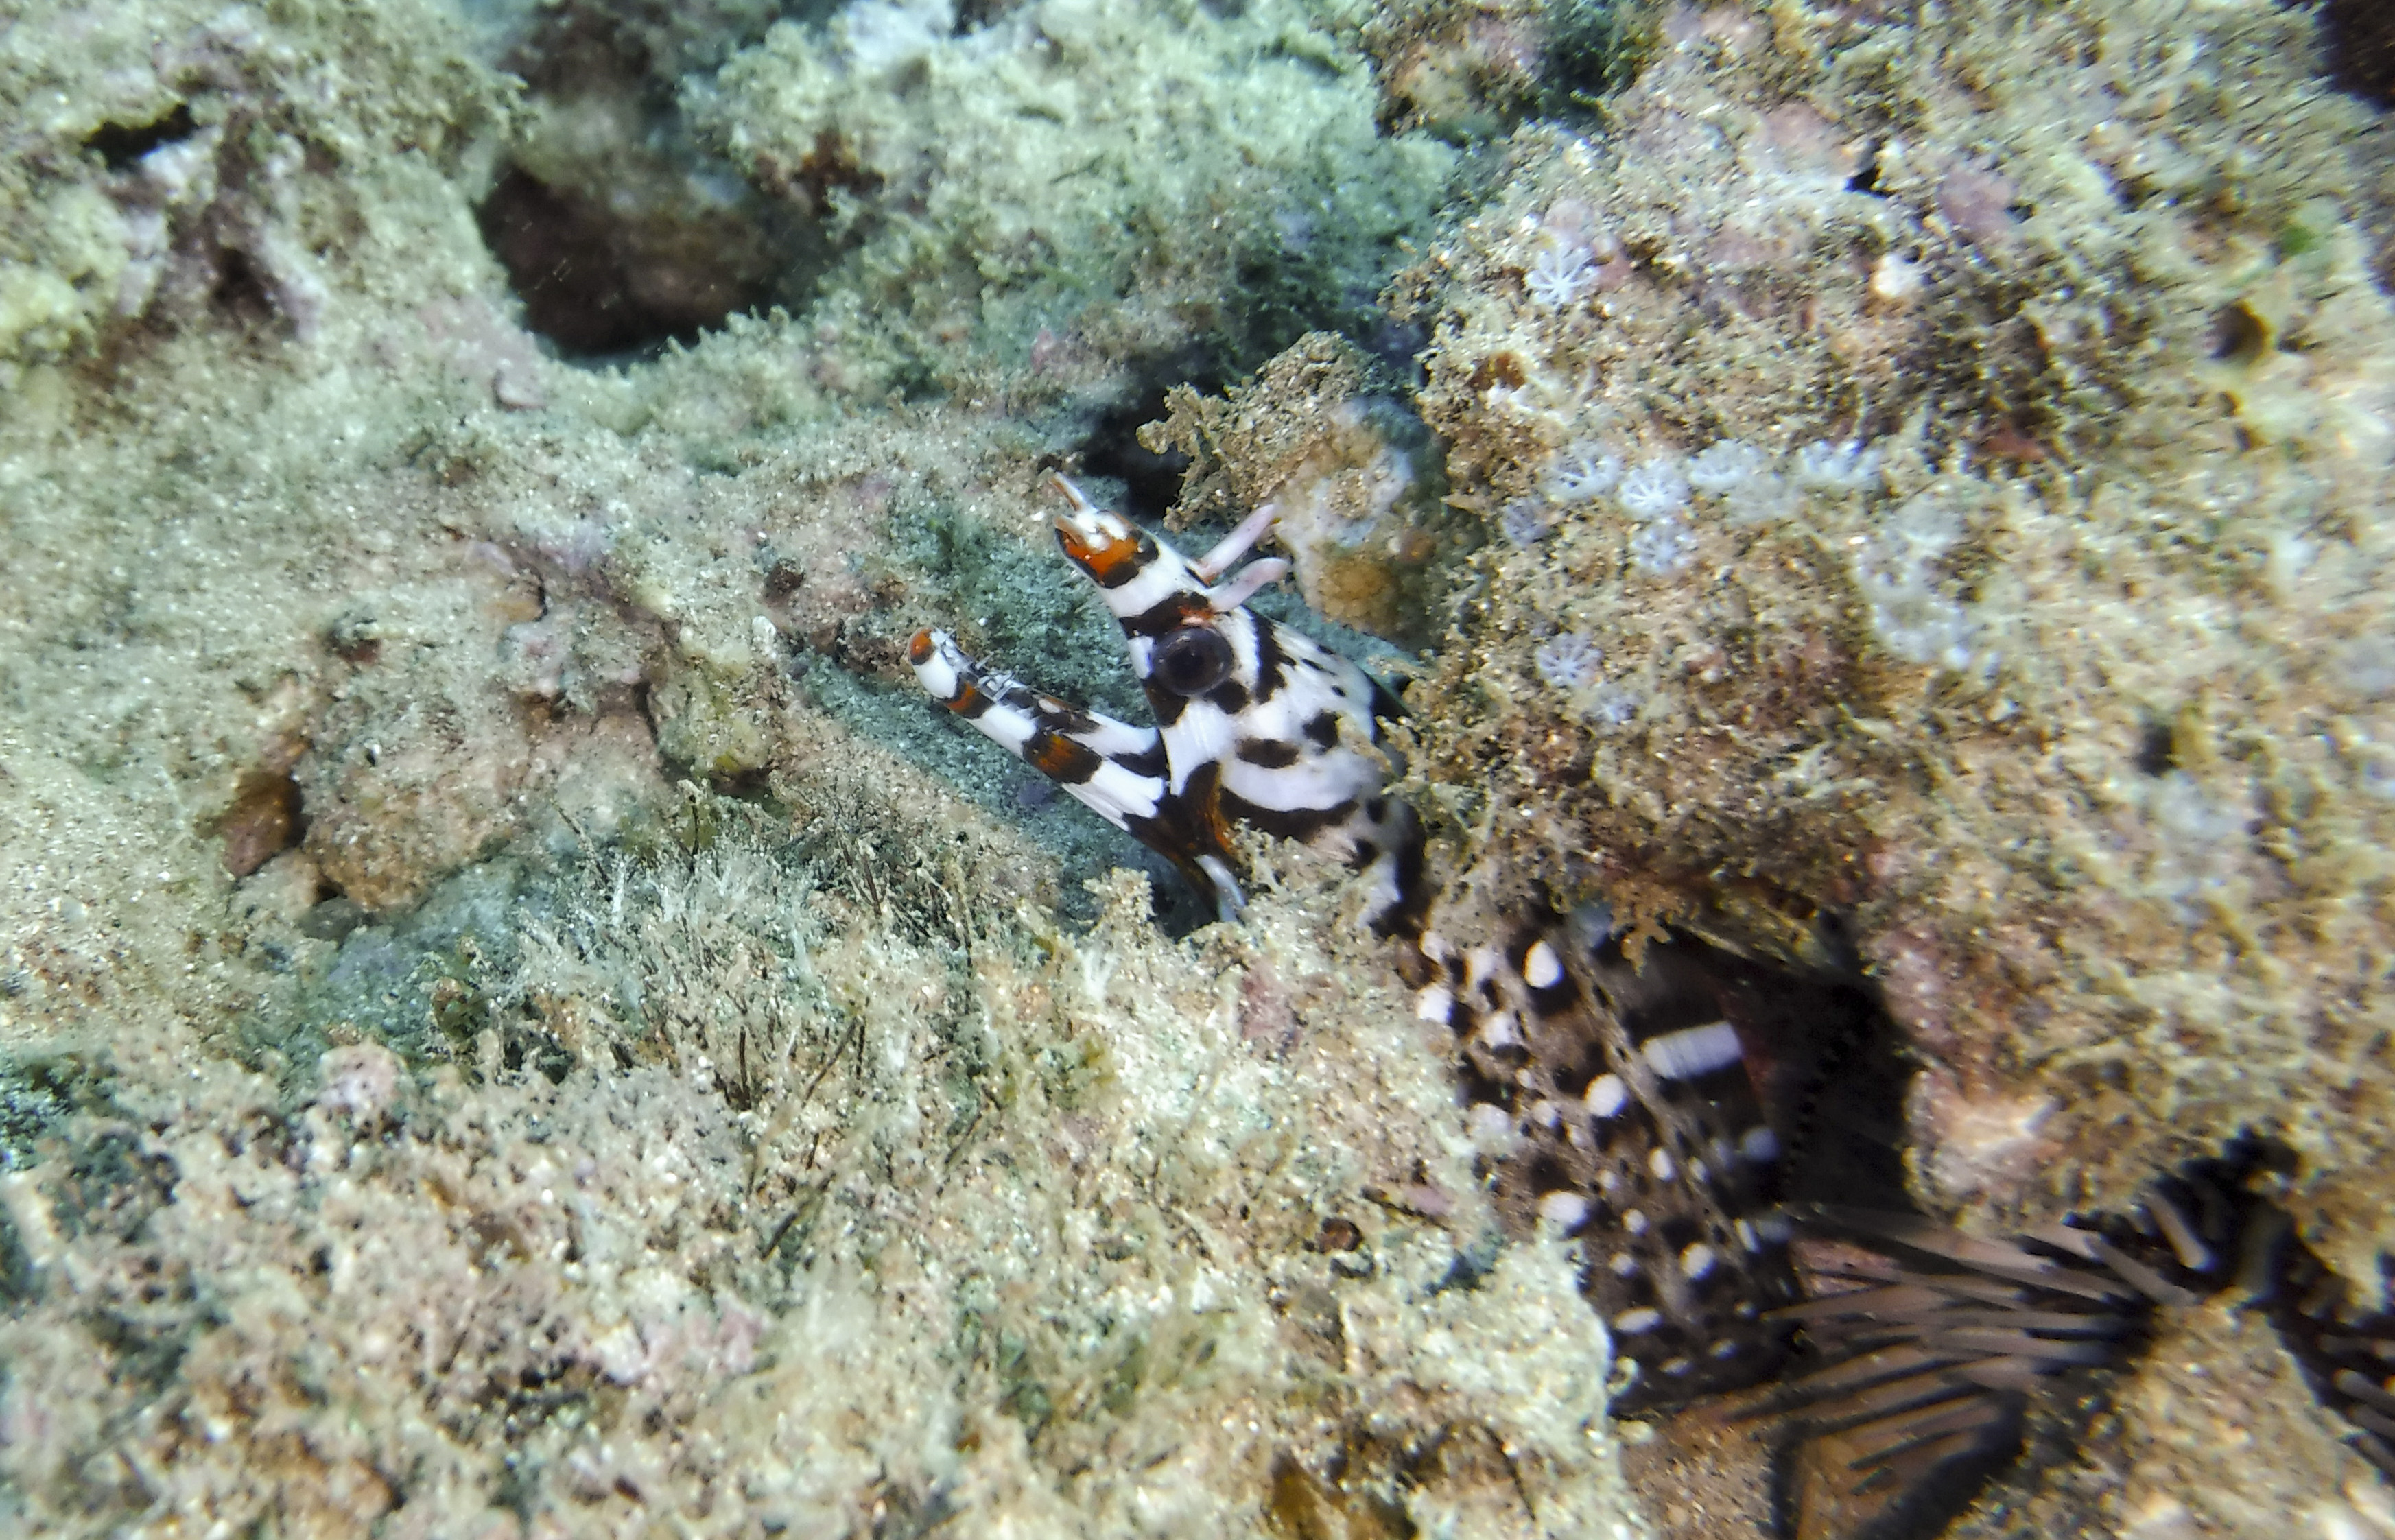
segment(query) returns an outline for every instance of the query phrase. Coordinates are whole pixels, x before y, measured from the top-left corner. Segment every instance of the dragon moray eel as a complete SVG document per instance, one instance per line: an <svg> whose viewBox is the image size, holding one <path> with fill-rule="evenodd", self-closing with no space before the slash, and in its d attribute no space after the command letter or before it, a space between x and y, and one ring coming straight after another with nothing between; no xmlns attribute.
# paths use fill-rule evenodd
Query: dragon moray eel
<svg viewBox="0 0 2395 1540"><path fill-rule="evenodd" d="M1482 909L1462 890L1442 904L1431 883L1416 814L1383 790L1395 755L1382 725L1403 712L1390 690L1352 662L1246 608L1246 599L1288 571L1277 559L1238 564L1273 526L1268 504L1197 560L1094 504L1061 474L1055 539L1118 622L1157 725L1141 727L1073 705L978 663L938 629L914 635L907 657L931 697L1175 864L1225 922L1246 902L1228 826L1237 822L1329 851L1359 875L1366 924L1392 943L1422 1020L1451 1033L1458 1090L1477 1130L1511 1149L1490 1170L1496 1206L1517 1231L1543 1226L1578 1244L1582 1292L1608 1325L1617 1359L1616 1413L1662 1414L1710 1394L1770 1387L1760 1405L1783 1424L1777 1520L1797 1540L1871 1540L1936 1533L2019 1448L2031 1390L2044 1375L2121 1363L2143 1343L2155 1308L2190 1303L2241 1276L2263 1281L2263 1299L2320 1398L2351 1421L2361 1453L2395 1473L2395 1322L2363 1315L2252 1188L2272 1159L2256 1140L2156 1181L2130 1216L2073 1217L2002 1241L1971 1236L1914 1216L1788 1201L1783 1143L1799 1139L1785 1074L1766 1097L1811 999L1801 981L1757 979L1695 942L1648 944L1635 963L1601 907Z"/></svg>
<svg viewBox="0 0 2395 1540"><path fill-rule="evenodd" d="M920 683L938 701L1056 782L1069 794L1174 862L1225 919L1237 919L1245 902L1225 833L1230 819L1335 852L1362 873L1370 889L1369 922L1379 935L1417 937L1425 899L1421 833L1410 808L1381 795L1387 756L1380 721L1402 711L1387 689L1347 660L1245 608L1244 599L1288 570L1278 559L1254 562L1226 582L1216 582L1270 525L1269 506L1197 562L1092 503L1060 475L1052 482L1068 501L1054 528L1060 548L1092 582L1122 629L1158 727L1140 728L1054 700L980 665L939 630L917 633L907 652Z"/></svg>

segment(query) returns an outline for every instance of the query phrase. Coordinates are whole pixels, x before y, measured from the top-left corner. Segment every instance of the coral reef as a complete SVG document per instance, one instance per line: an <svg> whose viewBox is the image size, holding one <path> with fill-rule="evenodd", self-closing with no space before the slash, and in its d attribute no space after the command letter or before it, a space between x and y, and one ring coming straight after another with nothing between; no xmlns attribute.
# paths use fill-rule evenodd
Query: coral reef
<svg viewBox="0 0 2395 1540"><path fill-rule="evenodd" d="M860 392L935 388L962 397L1050 382L1062 392L1085 392L1132 360L1160 365L1161 383L1252 367L1316 325L1369 328L1376 295L1409 233L1425 230L1449 180L1454 155L1428 137L1376 134L1365 61L1311 8L1284 2L1235 8L1092 0L1014 8L977 30L954 31L951 6L919 2L853 5L822 28L785 23L685 97L694 116L759 183L828 227L846 248L814 312L818 334L840 338Z"/></svg>
<svg viewBox="0 0 2395 1540"><path fill-rule="evenodd" d="M2389 303L2371 274L2369 114L2310 77L2310 22L2260 5L2183 11L2126 2L2065 14L1994 3L1911 15L1730 7L1670 12L1647 72L1610 102L1602 136L1528 125L1512 138L1502 189L1405 280L1434 329L1422 415L1449 443L1450 501L1537 536L1483 546L1437 676L1408 694L1427 755L1414 795L1445 812L1462 861L1792 962L1860 956L1920 1060L1906 1139L1917 1195L1976 1224L2121 1202L2149 1172L2260 1125L2303 1152L2298 1223L2348 1278L2374 1281L2395 1228L2377 1174L2389 1161L2380 967L2390 935L2375 638L2386 631ZM2169 1498L2230 1531L2241 1498ZM1592 253L1586 282L1561 283L1557 252ZM1595 670L1617 694L1601 719L1588 709ZM1687 517L1688 560L1656 530Z"/></svg>
<svg viewBox="0 0 2395 1540"><path fill-rule="evenodd" d="M829 256L821 232L788 217L697 140L677 107L678 84L686 73L710 69L762 33L780 10L748 0L688 7L593 2L545 7L496 7L485 20L480 51L526 87L503 165L475 209L477 222L523 304L525 324L570 357L629 356L674 340L686 345L735 312L801 301Z"/></svg>
<svg viewBox="0 0 2395 1540"><path fill-rule="evenodd" d="M2316 1171L2311 1217L2350 1270L2395 1237L2395 1218L2358 1183L2384 1159L2385 1112L2356 1074L2375 1032L2369 964L2384 936L2383 809L2368 769L2383 541L2373 508L2386 474L2388 306L2335 199L2357 176L2342 147L2359 109L2304 77L2306 23L2255 7L2205 13L2216 76L2163 69L2164 13L2124 4L2096 22L1993 6L1909 22L1680 12L1603 145L1526 127L1506 194L1417 271L1438 320L1424 415L1451 442L1457 494L1493 512L1608 455L1629 467L1606 502L1555 497L1555 531L1535 546L1489 545L1474 560L1487 574L1425 713L1442 782L1536 811L1506 837L1526 865L1567 885L1635 888L1655 914L1717 927L1782 956L1806 954L1813 914L1841 915L1930 1065L1913 1134L1921 1178L1946 1200L2041 1204L2119 1191L2166 1151L2216 1141L2256 1115L2283 1123ZM1584 636L1644 701L1634 738L1608 744L1543 716L1487 707L1558 625ZM1620 245L1628 272L1559 311L1528 285L1559 230ZM1692 481L1704 481L1687 569L1640 559L1640 526L1677 514ZM2044 1108L2030 1135L1978 1140L1970 1109ZM1938 126L1967 112L1982 159L1960 162ZM2005 69L2017 48L2084 61L2050 75ZM2289 128L2257 156L2254 112ZM2069 1184L2031 1196L2032 1166ZM2097 112L2087 92L2146 105Z"/></svg>
<svg viewBox="0 0 2395 1540"><path fill-rule="evenodd" d="M23 108L8 136L10 219L0 240L0 368L14 386L25 366L69 358L126 336L128 322L190 325L208 316L275 329L305 341L320 328L328 296L321 262L337 246L353 261L369 260L374 240L357 228L369 197L361 181L456 171L464 147L492 124L498 105L464 60L448 54L397 58L367 83L345 78L327 54L290 58L259 15L233 6L172 21L137 10L79 11L61 20L73 63L52 47L20 48L10 59L10 99ZM36 21L20 18L11 28L21 43ZM404 142L411 153L391 161L382 151ZM410 6L402 14L421 23L430 13Z"/></svg>
<svg viewBox="0 0 2395 1540"><path fill-rule="evenodd" d="M1585 108L1628 77L1645 42L1647 9L1607 0L1396 0L1375 8L1361 29L1361 44L1374 62L1386 123L1466 142L1502 133L1532 111Z"/></svg>
<svg viewBox="0 0 2395 1540"><path fill-rule="evenodd" d="M0 37L0 1529L44 1533L1592 1533L1636 1523L1602 1413L1608 1350L1557 1247L1502 1243L1436 1057L1314 857L1259 847L1250 922L1204 930L1152 859L920 701L900 650L918 625L1105 710L1131 705L1116 636L1049 549L1042 478L1054 467L1188 456L1176 529L1274 500L1309 605L1431 656L1407 691L1409 766L1443 867L1689 928L1761 956L1864 966L1921 1063L1905 1138L1923 1201L1994 1229L2102 1203L2251 1123L2300 1152L2289 1204L2309 1243L2357 1283L2395 1242L2383 983L2395 744L2386 530L2391 189L2383 121L2313 67L2368 82L2357 21L2247 1L1920 7L1000 3L267 7L29 7ZM2211 1307L2182 1314L2103 1414L1965 1521L1965 1533L2362 1533L2388 1505L2257 1323ZM1761 1490L1721 1466L1648 1516L1686 1533ZM545 310L560 210L596 275Z"/></svg>
<svg viewBox="0 0 2395 1540"><path fill-rule="evenodd" d="M952 113L1015 126L1034 161L910 172L859 241L809 314L743 317L626 368L564 367L486 237L492 188L571 139L554 95L517 106L493 64L534 70L539 29L483 31L443 8L165 6L14 21L5 59L8 415L0 423L0 1527L31 1533L273 1527L280 1533L884 1533L967 1515L985 1530L1220 1534L1300 1520L1528 1534L1584 1532L1621 1509L1602 1415L1607 1349L1555 1252L1495 1247L1440 1075L1377 963L1336 926L1336 872L1267 862L1251 925L1182 946L1148 913L1137 848L958 745L904 681L898 641L936 615L982 650L1109 702L1118 644L1038 543L1043 469L1145 383L1147 353L1218 345L1226 366L1327 315L1366 318L1403 232L1423 233L1452 155L1373 132L1368 65L1319 16L1288 6L1155 20L1128 7L992 7L919 48L951 69L935 101L848 92L840 110L925 134ZM1119 232L1075 207L987 276L991 348L940 331L979 306L988 238L1093 130L1147 122L1171 75L1249 126L1250 191L1169 157L1118 159L1119 200L1172 215L1165 229ZM620 13L655 66L589 109L644 106L665 74L731 63L701 94L725 139L799 131L763 95L802 89L822 17L799 19L758 51L681 52ZM876 310L903 274L871 265L923 241L926 309ZM1042 240L1091 257L1070 306L1044 309ZM1247 327L1248 257L1286 274L1284 309ZM990 388L894 400L908 358ZM1012 116L1033 89L1095 103L1076 127ZM831 22L843 48L901 10L860 6ZM1172 146L1222 133L1192 102ZM654 191L681 151L626 172Z"/></svg>
<svg viewBox="0 0 2395 1540"><path fill-rule="evenodd" d="M1401 1011L1356 1008L1303 894L1266 898L1252 927L1185 954L1146 943L1145 882L1126 873L1105 888L1098 927L1077 941L982 901L994 873L927 822L914 849L768 845L736 803L708 806L721 824L704 848L575 864L516 897L482 941L518 935L514 955L472 953L432 1009L440 1037L402 1058L370 1035L324 1050L298 1099L222 1060L163 1084L62 1055L20 1061L17 1084L70 1089L5 1191L14 1248L0 1440L12 1520L33 1529L160 1505L192 1525L276 1520L295 1533L335 1533L364 1517L392 1533L609 1531L662 1513L706 1533L867 1533L892 1514L1215 1533L1227 1512L1373 1500L1427 1524L1462 1510L1492 1533L1568 1533L1602 1502L1603 1335L1584 1318L1576 1346L1554 1331L1575 1296L1559 1257L1518 1250L1459 1289L1452 1231L1485 1226L1434 1060L1382 1041ZM1389 1467L1332 1491L1273 1454L1338 1442L1352 1421ZM1375 1179L1451 1196L1437 1218L1357 1201ZM1255 1003L1266 995L1299 1030L1277 1053L1250 1041ZM841 809L850 827L898 827L864 802Z"/></svg>

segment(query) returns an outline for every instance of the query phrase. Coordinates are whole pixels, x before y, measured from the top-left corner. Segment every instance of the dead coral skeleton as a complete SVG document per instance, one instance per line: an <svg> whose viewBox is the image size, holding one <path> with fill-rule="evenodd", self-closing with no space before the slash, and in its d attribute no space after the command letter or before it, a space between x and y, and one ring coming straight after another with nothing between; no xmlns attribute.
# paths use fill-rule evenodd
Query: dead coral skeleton
<svg viewBox="0 0 2395 1540"><path fill-rule="evenodd" d="M162 46L156 70L161 87L178 94L175 105L137 136L154 142L109 174L103 185L121 209L126 255L115 297L116 313L123 318L154 315L181 322L214 306L262 305L303 343L316 336L331 294L298 230L299 184L309 153L267 85L273 69L266 36L248 14L235 7L176 44Z"/></svg>

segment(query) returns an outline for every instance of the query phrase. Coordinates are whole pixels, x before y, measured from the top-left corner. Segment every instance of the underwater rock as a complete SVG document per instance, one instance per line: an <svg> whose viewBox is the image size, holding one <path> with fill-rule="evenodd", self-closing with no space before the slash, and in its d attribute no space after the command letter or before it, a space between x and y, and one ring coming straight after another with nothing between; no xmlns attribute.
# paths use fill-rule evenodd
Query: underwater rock
<svg viewBox="0 0 2395 1540"><path fill-rule="evenodd" d="M947 5L856 4L820 26L786 21L684 97L694 118L757 183L829 230L844 247L817 315L860 336L853 389L868 395L925 381L964 394L1049 384L1078 395L1105 392L1131 365L1174 359L1169 377L1250 370L1317 325L1364 327L1406 233L1426 228L1455 163L1452 151L1422 135L1378 133L1368 69L1330 17L1304 6L1158 7L1131 0L1047 0L964 25Z"/></svg>
<svg viewBox="0 0 2395 1540"><path fill-rule="evenodd" d="M1436 329L1422 403L1464 506L1542 508L1534 543L1493 542L1472 559L1485 578L1438 677L1409 698L1435 749L1429 780L1457 786L1519 871L1785 958L1819 957L1819 921L1833 918L1890 986L1890 1003L1948 1093L1916 1104L1912 1158L1932 1201L2019 1213L2128 1196L2146 1173L2262 1123L2301 1149L2309 1174L2296 1211L2349 1276L2368 1276L2395 1223L2363 1175L2387 1161L2390 1112L2351 1071L2380 1009L2369 983L2388 810L2356 752L2375 712L2325 662L2384 626L2390 312L2337 192L2362 182L2338 137L2356 108L2304 77L2303 21L2255 6L2205 13L2207 46L2281 133L2256 156L2262 121L2191 106L2206 79L2124 62L2023 73L2006 58L2066 56L2081 24L2158 41L2183 12L2124 3L2084 21L1990 10L1918 20L1676 11L1648 72L1615 100L1603 139L1526 126L1504 199L1462 224L1411 281ZM1692 560L1668 568L1639 554L1659 510L1623 486L1585 501L1555 494L1559 464L1707 465L1738 445L1743 478L1691 497ZM1564 693L1542 684L1537 651L1560 631L1584 638L1628 713L1593 717L1587 679ZM2098 76L2150 93L2158 112L2135 125L2068 105ZM1990 1153L1991 1108L2044 1109L2034 1162ZM1558 305L1529 283L1557 248L1583 252L1591 276ZM1912 110L1891 120L1838 83L1899 77ZM2233 191L2234 215L2198 216L2174 188Z"/></svg>
<svg viewBox="0 0 2395 1540"><path fill-rule="evenodd" d="M1439 620L1433 603L1448 585L1459 533L1441 499L1438 456L1421 424L1396 397L1371 388L1369 361L1349 343L1317 332L1274 358L1252 381L1217 401L1184 386L1166 393L1167 418L1141 428L1138 441L1152 453L1177 452L1191 458L1191 468L1167 523L1177 530L1202 517L1233 522L1269 503L1277 511L1273 536L1289 555L1299 588L1310 608L1330 620L1416 646L1436 637Z"/></svg>

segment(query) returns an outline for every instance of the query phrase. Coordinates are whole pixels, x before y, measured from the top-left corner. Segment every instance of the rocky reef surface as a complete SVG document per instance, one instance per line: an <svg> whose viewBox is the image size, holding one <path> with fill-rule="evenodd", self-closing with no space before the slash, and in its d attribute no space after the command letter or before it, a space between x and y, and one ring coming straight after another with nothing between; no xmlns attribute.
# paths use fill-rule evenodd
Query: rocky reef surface
<svg viewBox="0 0 2395 1540"><path fill-rule="evenodd" d="M2395 1245L2389 849L2395 848L2394 170L2368 19L2250 1L1671 6L1335 0L276 6L20 7L0 46L0 1528L21 1533L1485 1535L1768 1533L1752 1457L1620 1440L1604 1415L1608 1350L1560 1245L1500 1231L1440 1063L1330 868L1264 845L1247 923L1204 928L1166 868L922 701L900 649L925 624L1052 691L1135 716L1118 642L1046 541L1045 474L1065 466L1139 517L1206 529L1274 498L1308 626L1408 680L1409 776L1440 869L1871 981L1915 1072L1888 1138L1929 1212L1991 1228L2124 1201L2150 1174L2251 1127L2299 1155L2283 1198L2308 1242L2360 1285ZM2259 1323L2225 1303L2172 1315L2157 1347L1961 1521L1979 1534L2395 1534L2395 1507Z"/></svg>

